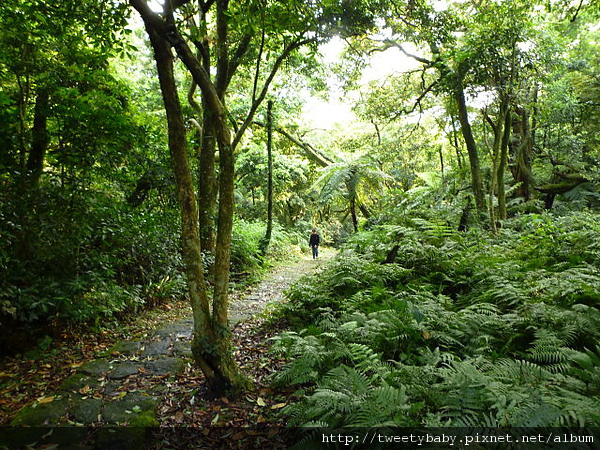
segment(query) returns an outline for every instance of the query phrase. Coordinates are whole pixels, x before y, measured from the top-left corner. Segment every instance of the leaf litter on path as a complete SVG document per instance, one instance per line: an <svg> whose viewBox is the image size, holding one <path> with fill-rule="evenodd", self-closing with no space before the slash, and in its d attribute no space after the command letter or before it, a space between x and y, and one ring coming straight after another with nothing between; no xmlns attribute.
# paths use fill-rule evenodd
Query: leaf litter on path
<svg viewBox="0 0 600 450"><path fill-rule="evenodd" d="M244 428L268 425L271 430L282 422L277 414L287 403L291 392L276 392L268 388L268 377L282 365L282 361L273 359L269 354L268 340L281 330L264 327L265 317L260 315L272 303L277 303L284 298L283 293L291 284L305 274L312 272L329 257L319 261L304 259L296 263L277 268L255 287L242 294L234 292L231 297L230 315L236 317L236 324L233 329L235 355L241 368L255 382L255 391L240 399L209 399L201 372L189 363L182 374L176 378L174 382L164 383L163 399L158 409L158 418L161 426L188 426L193 427L222 426ZM35 360L27 360L16 358L4 360L0 365L0 425L8 425L15 411L36 401L49 402L54 400L52 393L63 380L74 373L79 366L104 352L117 341L135 336L148 336L148 330L190 315L190 309L186 303L176 301L164 306L162 310L148 312L138 321L126 327L104 330L98 334L74 334L54 340L46 356ZM123 386L124 390L144 391L147 381L132 375ZM84 385L81 394L88 394Z"/></svg>

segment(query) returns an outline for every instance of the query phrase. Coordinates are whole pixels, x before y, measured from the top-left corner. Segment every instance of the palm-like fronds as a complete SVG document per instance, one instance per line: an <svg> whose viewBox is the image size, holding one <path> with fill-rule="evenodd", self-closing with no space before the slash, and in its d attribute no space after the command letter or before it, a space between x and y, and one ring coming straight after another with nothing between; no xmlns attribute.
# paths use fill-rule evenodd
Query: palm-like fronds
<svg viewBox="0 0 600 450"><path fill-rule="evenodd" d="M513 221L492 238L475 231L460 235L431 220L404 220L403 225L381 226L353 237L337 259L315 279L293 289L294 314L315 314L314 324L302 333L284 334L275 347L291 361L275 379L305 387L306 397L286 410L294 424L319 423L329 426L381 426L394 425L538 427L600 426L600 286L598 259L600 227L586 212L566 220L539 215ZM393 262L381 263L392 243L399 249ZM568 248L578 248L578 254L569 253Z"/></svg>

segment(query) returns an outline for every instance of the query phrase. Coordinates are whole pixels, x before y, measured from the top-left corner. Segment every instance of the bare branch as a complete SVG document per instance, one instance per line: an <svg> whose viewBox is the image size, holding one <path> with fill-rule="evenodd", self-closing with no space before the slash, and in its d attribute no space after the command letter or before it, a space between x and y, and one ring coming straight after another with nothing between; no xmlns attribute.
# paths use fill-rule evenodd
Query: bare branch
<svg viewBox="0 0 600 450"><path fill-rule="evenodd" d="M421 63L429 66L433 66L434 62L425 58L413 54L406 51L402 45L390 39L387 39L383 42L391 46L392 47L398 48L400 51L408 57L412 58Z"/></svg>
<svg viewBox="0 0 600 450"><path fill-rule="evenodd" d="M327 167L329 165L334 163L334 161L315 148L310 144L302 141L281 127L274 127L275 131L284 136L298 147L302 149L307 157L309 159L314 162L323 167ZM265 124L256 120L251 123L265 128Z"/></svg>
<svg viewBox="0 0 600 450"><path fill-rule="evenodd" d="M241 139L243 134L250 124L258 107L265 98L271 83L284 60L296 49L312 41L311 39L302 39L304 40L295 41L288 45L278 57L273 65L269 74L263 85L261 92L252 104L245 120L240 127L233 140L233 147L234 149Z"/></svg>
<svg viewBox="0 0 600 450"><path fill-rule="evenodd" d="M575 22L582 8L584 1L585 0L581 0L577 9L574 14L574 15L570 21L571 23Z"/></svg>

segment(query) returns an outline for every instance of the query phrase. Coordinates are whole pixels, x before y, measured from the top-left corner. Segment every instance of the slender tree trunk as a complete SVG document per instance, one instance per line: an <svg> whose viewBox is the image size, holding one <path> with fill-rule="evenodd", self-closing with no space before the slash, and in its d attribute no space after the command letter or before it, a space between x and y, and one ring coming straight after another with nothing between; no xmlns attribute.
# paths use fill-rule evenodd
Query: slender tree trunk
<svg viewBox="0 0 600 450"><path fill-rule="evenodd" d="M49 143L49 136L47 128L47 122L49 110L49 93L45 90L41 90L37 96L34 111L34 118L32 130L32 142L27 163L28 185L31 187L37 187L40 178L43 170L45 156Z"/></svg>
<svg viewBox="0 0 600 450"><path fill-rule="evenodd" d="M147 23L147 30L154 52L165 109L167 115L169 146L181 210L182 230L182 250L185 267L189 295L194 317L194 335L192 343L192 350L195 362L202 370L210 387L217 392L238 389L245 385L245 380L241 376L233 357L227 331L227 304L223 305L218 302L222 300L223 283L227 283L227 278L219 277L220 288L219 293L221 297L213 299L213 316L211 317L208 297L203 272L196 201L192 176L187 154L186 132L173 71L173 58L168 41ZM232 156L225 146L222 169L226 175L223 179L225 198L220 216L219 224L226 232L231 226L232 195L228 196L226 192L232 182ZM229 243L226 238L221 243L224 247L218 260L220 267L228 263L228 253L231 239L229 234Z"/></svg>
<svg viewBox="0 0 600 450"><path fill-rule="evenodd" d="M454 96L458 107L458 111L462 134L467 148L471 171L471 176L472 188L475 200L476 209L480 212L485 211L485 201L478 152L477 148L469 120L464 93L460 79L454 92Z"/></svg>
<svg viewBox="0 0 600 450"><path fill-rule="evenodd" d="M494 196L496 188L497 178L497 170L500 154L500 127L494 125L494 138L492 156L492 167L490 184L488 197L489 207L489 216L491 229L493 233L497 233L494 200Z"/></svg>
<svg viewBox="0 0 600 450"><path fill-rule="evenodd" d="M443 147L441 144L438 148L439 157L440 159L441 171L441 175L442 185L446 184L445 183L445 177L444 172L445 168L444 166Z"/></svg>
<svg viewBox="0 0 600 450"><path fill-rule="evenodd" d="M262 256L266 255L271 238L273 227L273 169L272 146L273 122L273 116L272 111L273 105L273 101L269 100L267 104L267 164L268 168L267 189L267 223L265 235L261 243L260 249Z"/></svg>
<svg viewBox="0 0 600 450"><path fill-rule="evenodd" d="M350 201L350 210L353 226L355 232L358 232L358 221L356 207L356 198L357 197L353 196Z"/></svg>
<svg viewBox="0 0 600 450"><path fill-rule="evenodd" d="M502 137L500 152L500 158L497 170L498 196L498 215L500 220L504 220L507 219L507 209L506 202L505 183L504 178L508 161L508 147L511 130L510 123L511 125L511 118L510 107L508 104L505 112Z"/></svg>
<svg viewBox="0 0 600 450"><path fill-rule="evenodd" d="M200 152L198 190L199 219L201 246L202 250L207 253L214 256L215 252L215 221L217 197L217 178L215 168L216 139L214 130L215 126L212 114L206 102L203 100L203 132ZM208 268L212 278L212 268Z"/></svg>
<svg viewBox="0 0 600 450"><path fill-rule="evenodd" d="M372 215L368 208L363 204L357 200L356 203L357 206L360 211L365 219L369 219L371 216Z"/></svg>
<svg viewBox="0 0 600 450"><path fill-rule="evenodd" d="M456 129L454 113L451 113L450 118L452 126L452 134L448 136L450 143L455 149L456 154L457 158L457 162L459 170L462 171L463 166L461 153L460 150L460 146L458 140L458 133Z"/></svg>
<svg viewBox="0 0 600 450"><path fill-rule="evenodd" d="M201 117L202 125L197 124L198 148L195 153L198 159L198 206L200 239L202 252L214 257L215 247L215 228L217 181L215 170L215 161L216 141L214 129L214 123L209 105L203 99L201 107L195 100L196 83L192 82L188 95L188 102L199 118ZM210 264L207 268L211 280L214 275L214 265ZM210 70L210 60L207 56L204 62L205 70Z"/></svg>

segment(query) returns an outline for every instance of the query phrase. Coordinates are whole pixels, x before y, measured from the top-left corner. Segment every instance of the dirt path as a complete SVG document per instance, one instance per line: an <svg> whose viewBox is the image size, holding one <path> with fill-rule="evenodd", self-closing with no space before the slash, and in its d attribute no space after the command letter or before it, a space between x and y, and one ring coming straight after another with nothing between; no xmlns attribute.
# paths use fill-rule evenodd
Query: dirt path
<svg viewBox="0 0 600 450"><path fill-rule="evenodd" d="M230 323L234 325L244 320L259 314L268 309L270 303L276 303L283 300L285 291L296 281L304 275L311 273L324 265L335 254L334 250L325 248L320 250L320 255L318 259L314 260L308 256L293 264L282 266L274 270L262 281L257 285L251 288L250 292L241 294L232 295L229 311Z"/></svg>
<svg viewBox="0 0 600 450"><path fill-rule="evenodd" d="M164 425L164 421L158 419L170 411L165 406L165 398L173 393L168 391L177 377L197 383L201 381L197 371L190 377L191 370L189 344L191 339L192 319L188 317L171 322L158 328L142 339L124 340L114 345L97 358L76 367L75 373L63 380L51 395L47 394L19 411L10 425L35 427L76 426L108 427L125 425L141 427ZM333 251L325 249L319 259L305 258L295 263L276 268L259 283L246 292L232 294L230 308L230 323L236 330L238 341L241 333L243 338L245 320L257 317L271 305L284 300L284 292L303 275L314 272L333 256ZM28 443L32 442L32 428L26 435ZM101 446L103 437L96 436L97 444ZM40 438L48 431L40 428ZM104 438L112 439L115 435L109 434ZM3 443L0 434L0 449Z"/></svg>

